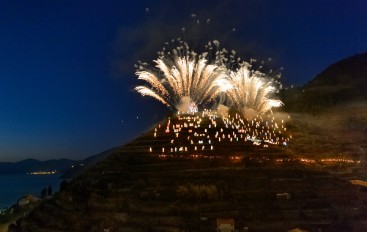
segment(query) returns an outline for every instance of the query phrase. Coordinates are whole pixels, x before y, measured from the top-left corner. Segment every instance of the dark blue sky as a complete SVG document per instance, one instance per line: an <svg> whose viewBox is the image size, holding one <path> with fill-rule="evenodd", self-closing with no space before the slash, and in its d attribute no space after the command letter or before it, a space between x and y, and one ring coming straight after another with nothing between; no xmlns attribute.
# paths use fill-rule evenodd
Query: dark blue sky
<svg viewBox="0 0 367 232"><path fill-rule="evenodd" d="M141 97L131 90L137 83L134 73L134 65L137 60L150 61L156 57L156 53L166 41L173 37L183 37L192 42L194 48L210 39L219 39L226 48L236 50L245 57L263 59L272 58L270 66L284 67L282 80L286 84L299 86L308 82L330 64L346 57L367 51L367 5L364 0L321 1L317 0L283 1L259 0L232 0L182 1L165 1L69 0L60 1L38 0L21 1L1 0L0 5L0 161L15 161L31 157L40 159L65 158L81 159L126 142L137 136L155 122L161 119L166 112L163 106L151 99ZM193 13L198 14L195 21L189 16ZM186 27L186 34L181 34L181 27ZM203 23L208 18L212 19L209 24Z"/></svg>

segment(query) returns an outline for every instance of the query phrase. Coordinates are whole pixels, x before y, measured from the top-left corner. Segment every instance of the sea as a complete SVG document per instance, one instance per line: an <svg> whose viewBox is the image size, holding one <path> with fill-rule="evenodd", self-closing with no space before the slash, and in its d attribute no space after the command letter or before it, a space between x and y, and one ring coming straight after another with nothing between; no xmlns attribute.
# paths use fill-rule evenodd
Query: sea
<svg viewBox="0 0 367 232"><path fill-rule="evenodd" d="M59 191L59 187L62 180L60 178L60 174L46 175L15 174L17 175L0 175L0 210L13 205L16 204L19 199L26 195L31 194L36 196L40 196L43 188L47 188L48 186L52 186L53 193Z"/></svg>

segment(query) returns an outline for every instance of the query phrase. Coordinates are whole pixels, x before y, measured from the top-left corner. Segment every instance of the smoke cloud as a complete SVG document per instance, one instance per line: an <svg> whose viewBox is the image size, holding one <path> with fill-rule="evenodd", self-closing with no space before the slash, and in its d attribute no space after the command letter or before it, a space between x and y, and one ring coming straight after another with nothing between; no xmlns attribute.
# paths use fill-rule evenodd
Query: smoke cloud
<svg viewBox="0 0 367 232"><path fill-rule="evenodd" d="M158 1L154 5L142 7L141 14L141 19L137 24L130 26L122 26L119 30L112 48L113 54L112 70L115 77L128 76L133 76L134 69L133 66L138 60L145 61L150 61L157 58L157 52L161 49L165 42L170 42L172 38L177 38L179 37L188 42L191 48L196 51L200 51L208 41L219 40L222 48L233 49L245 60L254 57L260 60L266 60L270 56L274 58L276 52L254 37L245 38L239 35L246 29L246 33L250 33L251 29L257 32L258 28L251 28L256 24L252 22L258 17L258 13L265 3L261 1L243 1L233 0L223 1L219 0L209 1L201 1L189 0L176 2Z"/></svg>
<svg viewBox="0 0 367 232"><path fill-rule="evenodd" d="M228 117L229 111L229 107L225 106L226 105L219 104L217 108L217 113L220 115L224 117Z"/></svg>
<svg viewBox="0 0 367 232"><path fill-rule="evenodd" d="M192 102L190 98L191 97L186 96L184 97L180 100L180 101L179 105L176 106L177 110L184 113L188 113Z"/></svg>

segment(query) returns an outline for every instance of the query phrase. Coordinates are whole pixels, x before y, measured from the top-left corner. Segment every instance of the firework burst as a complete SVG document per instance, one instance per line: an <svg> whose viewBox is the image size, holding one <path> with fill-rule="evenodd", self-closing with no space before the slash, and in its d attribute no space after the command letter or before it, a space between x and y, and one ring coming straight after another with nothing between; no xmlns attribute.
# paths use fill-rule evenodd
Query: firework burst
<svg viewBox="0 0 367 232"><path fill-rule="evenodd" d="M259 71L254 71L250 69L251 65L245 62L242 66L235 71L229 71L228 79L229 85L233 87L226 90L226 95L231 105L245 115L245 117L252 118L257 115L261 115L270 111L274 108L282 106L283 104L280 100L274 99L273 100L272 96L277 90L274 80L268 80L269 78L263 73Z"/></svg>
<svg viewBox="0 0 367 232"><path fill-rule="evenodd" d="M272 77L260 71L262 66L255 70L252 69L252 65L256 60L251 59L250 63L243 61L236 54L234 50L228 51L224 48L220 48L220 43L216 40L209 42L205 47L206 51L200 54L198 54L191 50L187 44L180 39L165 43L165 47L158 54L158 59L154 60L155 66L150 66L146 63L138 63L136 74L139 79L145 81L146 85L138 86L134 89L143 96L150 96L166 105L170 108L183 112L189 112L191 106L195 107L205 105L210 102L217 104L219 103L234 108L242 113L249 118L269 112L274 108L279 107L283 104L280 100L273 99L272 96L277 91L280 84L276 79L280 77L280 75L271 71ZM177 42L179 45L172 49L167 49L171 44Z"/></svg>
<svg viewBox="0 0 367 232"><path fill-rule="evenodd" d="M227 78L223 81L220 82L222 92L220 95L220 103L235 109L243 114L245 117L250 118L270 112L274 108L282 106L284 104L279 100L272 98L281 86L280 82L278 80L280 77L280 73L271 71L266 75L262 70L264 62L263 60L260 66L256 65L257 61L251 58L249 62L243 61L236 54L234 50L229 51L224 48L220 48L220 43L216 39L212 43L210 42L206 45L207 49L212 52L208 55L213 57L213 63L226 69Z"/></svg>
<svg viewBox="0 0 367 232"><path fill-rule="evenodd" d="M159 53L159 58L155 61L155 66L151 68L148 64L140 63L136 72L138 79L145 81L148 85L135 87L135 90L142 95L152 97L171 108L176 108L177 110L187 112L188 106L192 103L196 105L202 105L214 100L215 97L222 91L221 87L223 83L229 83L225 81L226 77L225 70L223 67L214 64L210 64L206 58L206 52L199 55L189 49L189 47L186 43L179 40L179 46L175 48L170 52L166 52L166 47Z"/></svg>

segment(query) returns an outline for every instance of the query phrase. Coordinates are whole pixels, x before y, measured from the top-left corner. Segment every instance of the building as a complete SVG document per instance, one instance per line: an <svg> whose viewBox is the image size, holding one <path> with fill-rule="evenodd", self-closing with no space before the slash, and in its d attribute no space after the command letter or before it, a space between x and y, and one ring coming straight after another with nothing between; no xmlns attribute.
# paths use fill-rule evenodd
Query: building
<svg viewBox="0 0 367 232"><path fill-rule="evenodd" d="M23 206L29 205L31 203L35 203L39 201L40 199L41 198L31 195L27 195L18 200L18 206L22 207Z"/></svg>
<svg viewBox="0 0 367 232"><path fill-rule="evenodd" d="M235 231L234 226L234 219L231 218L231 219L218 218L217 221L217 231L220 232L233 232Z"/></svg>
<svg viewBox="0 0 367 232"><path fill-rule="evenodd" d="M18 206L20 206L20 207L28 205L30 202L31 201L27 198L23 198L19 200L18 201Z"/></svg>
<svg viewBox="0 0 367 232"><path fill-rule="evenodd" d="M291 197L292 196L288 193L277 193L276 196L277 199L280 200L289 200Z"/></svg>

